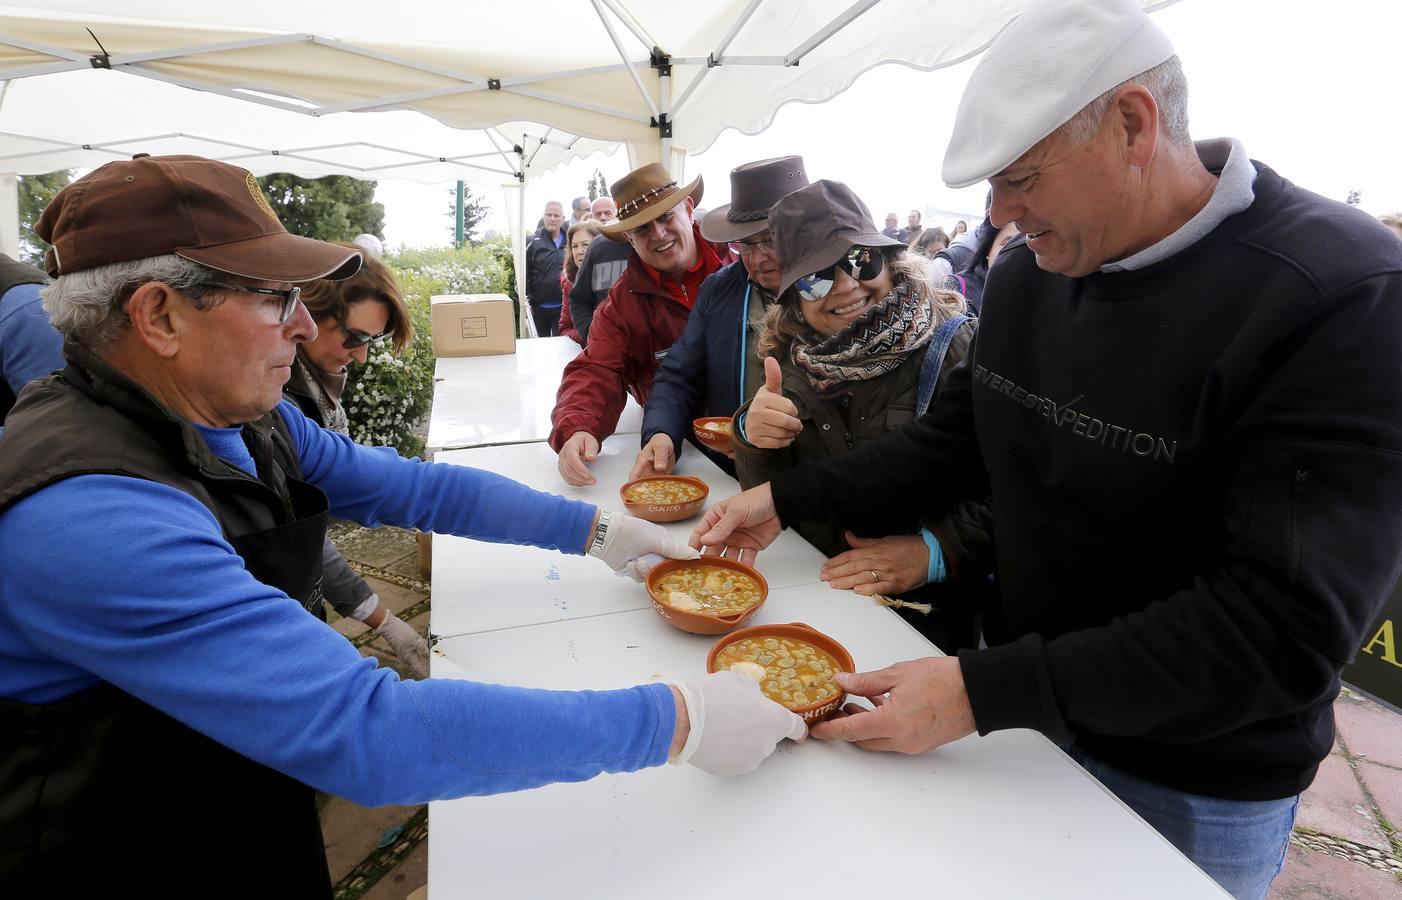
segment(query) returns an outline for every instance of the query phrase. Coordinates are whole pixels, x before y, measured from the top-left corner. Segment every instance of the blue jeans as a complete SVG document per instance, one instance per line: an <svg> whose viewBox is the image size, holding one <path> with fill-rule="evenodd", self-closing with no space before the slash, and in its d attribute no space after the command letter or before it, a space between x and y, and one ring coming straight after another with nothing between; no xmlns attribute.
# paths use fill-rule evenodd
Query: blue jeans
<svg viewBox="0 0 1402 900"><path fill-rule="evenodd" d="M1066 752L1205 872L1237 900L1264 900L1274 877L1281 871L1298 807L1299 796L1267 801L1233 801L1183 792L1130 775L1071 747Z"/></svg>

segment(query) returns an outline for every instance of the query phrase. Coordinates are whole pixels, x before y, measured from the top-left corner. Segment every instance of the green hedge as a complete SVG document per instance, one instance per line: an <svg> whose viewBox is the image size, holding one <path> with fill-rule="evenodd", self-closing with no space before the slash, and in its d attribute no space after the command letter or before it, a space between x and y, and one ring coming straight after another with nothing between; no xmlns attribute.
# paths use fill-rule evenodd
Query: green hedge
<svg viewBox="0 0 1402 900"><path fill-rule="evenodd" d="M418 456L425 446L421 431L432 404L434 361L428 298L437 294L503 293L515 297L509 242L502 240L454 249L402 249L384 260L395 271L409 307L415 334L413 343L400 358L392 355L387 342L372 348L365 365L351 365L344 397L353 440L363 444L394 447L402 456Z"/></svg>

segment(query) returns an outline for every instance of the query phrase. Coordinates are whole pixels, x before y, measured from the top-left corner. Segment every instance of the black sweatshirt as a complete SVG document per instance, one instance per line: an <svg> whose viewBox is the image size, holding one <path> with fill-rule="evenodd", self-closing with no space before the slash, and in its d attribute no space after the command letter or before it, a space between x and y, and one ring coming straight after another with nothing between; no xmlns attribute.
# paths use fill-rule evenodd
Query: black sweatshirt
<svg viewBox="0 0 1402 900"><path fill-rule="evenodd" d="M825 514L852 520L874 509L935 515L962 499L993 493L1001 605L987 631L992 649L958 654L979 732L1029 727L1160 785L1228 799L1274 799L1306 788L1333 741L1332 708L1342 669L1352 658L1402 565L1402 242L1358 210L1312 195L1256 163L1255 201L1194 245L1142 270L1070 278L1041 271L1025 245L1005 250L990 277L972 364L959 367L927 416L838 460L776 476L772 487L781 522Z"/></svg>

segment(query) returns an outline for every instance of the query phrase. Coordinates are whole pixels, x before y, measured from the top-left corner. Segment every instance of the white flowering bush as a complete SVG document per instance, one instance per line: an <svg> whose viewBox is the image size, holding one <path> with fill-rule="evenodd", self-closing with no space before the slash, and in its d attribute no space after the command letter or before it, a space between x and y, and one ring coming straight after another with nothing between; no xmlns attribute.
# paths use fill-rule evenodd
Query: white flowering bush
<svg viewBox="0 0 1402 900"><path fill-rule="evenodd" d="M409 308L415 337L402 356L394 355L388 340L372 347L364 365L351 365L343 398L353 440L363 444L394 447L402 456L416 456L424 450L423 427L432 404L434 367L429 298L436 294L463 293L503 293L514 296L509 249L488 245L470 245L460 250L402 250L384 260L395 272Z"/></svg>

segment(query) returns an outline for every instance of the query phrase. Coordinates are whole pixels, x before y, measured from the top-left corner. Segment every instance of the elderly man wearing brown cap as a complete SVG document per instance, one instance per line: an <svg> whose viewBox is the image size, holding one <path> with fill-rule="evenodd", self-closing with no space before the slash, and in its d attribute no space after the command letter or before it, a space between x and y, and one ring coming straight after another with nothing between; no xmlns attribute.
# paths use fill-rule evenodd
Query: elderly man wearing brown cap
<svg viewBox="0 0 1402 900"><path fill-rule="evenodd" d="M731 202L709 212L701 226L702 237L718 244L728 244L741 258L705 281L682 334L665 358L657 374L644 413L641 450L629 478L671 472L695 417L730 416L764 384L764 369L757 348L765 314L779 285L780 269L768 223L768 211L779 199L808 184L801 156L786 156L741 165L730 172ZM732 475L735 469L729 457L701 448Z"/></svg>
<svg viewBox="0 0 1402 900"><path fill-rule="evenodd" d="M1295 187L1232 140L1190 141L1186 116L1186 83L1170 42L1132 0L1037 3L1002 32L969 78L944 164L944 181L954 186L991 182L993 227L1014 223L1027 239L1004 248L989 274L972 364L954 373L931 414L846 458L789 473L711 510L693 543L768 542L782 523L820 513L845 520L875 511L933 513L992 489L1001 598L984 619L987 647L847 678L844 687L879 704L815 728L814 736L855 741L871 749L922 752L972 733L1029 727L1051 737L1236 897L1263 898L1282 863L1299 797L1333 746L1332 700L1402 566L1402 245L1362 212Z"/></svg>
<svg viewBox="0 0 1402 900"><path fill-rule="evenodd" d="M402 681L391 669L377 669L320 619L319 571L327 514L588 554L635 576L640 554L695 555L649 523L541 493L486 472L407 460L320 429L280 396L298 345L317 334L298 285L356 272L358 250L288 235L249 172L204 158L143 156L102 166L56 195L35 230L51 244L44 302L65 341L66 369L28 385L11 412L0 445L0 793L0 895L90 896L104 891L158 844L159 861L140 868L141 891L152 896L233 895L210 879L256 836L259 880L281 896L329 898L332 893L312 787L370 805L499 792L682 761L726 775L751 770L783 739L806 734L802 720L765 699L754 682L733 673L611 692L546 692L459 681Z"/></svg>
<svg viewBox="0 0 1402 900"><path fill-rule="evenodd" d="M612 185L620 219L599 229L611 241L626 242L631 249L626 269L588 324L576 319L576 327L588 336L585 350L566 366L553 415L549 444L558 453L559 472L572 486L595 483L588 464L596 458L602 441L612 434L630 393L640 404L647 404L656 370L683 329L706 279L734 259L728 247L706 241L691 216L705 189L700 176L682 188L659 163L650 163L632 172Z"/></svg>

